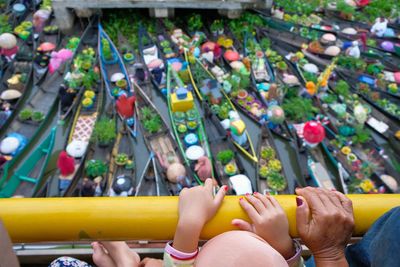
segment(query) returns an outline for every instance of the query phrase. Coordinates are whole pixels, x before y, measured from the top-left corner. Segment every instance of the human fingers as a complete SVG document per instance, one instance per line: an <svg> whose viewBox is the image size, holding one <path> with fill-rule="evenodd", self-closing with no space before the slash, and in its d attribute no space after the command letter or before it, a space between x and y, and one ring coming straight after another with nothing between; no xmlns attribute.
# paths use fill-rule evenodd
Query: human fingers
<svg viewBox="0 0 400 267"><path fill-rule="evenodd" d="M231 223L233 225L237 227L241 230L246 231L253 232L253 230L252 225L248 222L241 219L233 219Z"/></svg>
<svg viewBox="0 0 400 267"><path fill-rule="evenodd" d="M212 179L208 178L205 180L204 186L205 188L208 192L212 192L213 184Z"/></svg>
<svg viewBox="0 0 400 267"><path fill-rule="evenodd" d="M122 266L128 264L132 266L137 266L140 260L140 258L138 254L131 251L129 247L126 242L122 241L114 241L112 242L101 242L101 243L108 252L111 257L118 266Z"/></svg>
<svg viewBox="0 0 400 267"><path fill-rule="evenodd" d="M330 197L330 193L332 192L326 189L319 188L315 188L314 190L318 197L319 197L325 208L325 210L330 211L337 209L336 205L334 203Z"/></svg>
<svg viewBox="0 0 400 267"><path fill-rule="evenodd" d="M270 195L268 197L267 195L267 200L271 203L274 208L280 211L284 211L283 210L281 206L277 200L276 199L276 198Z"/></svg>
<svg viewBox="0 0 400 267"><path fill-rule="evenodd" d="M310 222L310 210L307 201L301 196L297 196L296 199L296 206L297 204L296 213L296 217L297 231L299 232L300 236L304 236L309 232Z"/></svg>
<svg viewBox="0 0 400 267"><path fill-rule="evenodd" d="M333 192L336 196L337 196L341 203L342 208L343 207L347 214L353 216L353 205L351 200L343 194L337 191Z"/></svg>
<svg viewBox="0 0 400 267"><path fill-rule="evenodd" d="M259 213L256 210L253 205L252 205L244 199L240 197L239 202L241 206L247 214L251 220L253 222L258 221L260 217Z"/></svg>
<svg viewBox="0 0 400 267"><path fill-rule="evenodd" d="M90 245L92 245L93 251L92 259L96 266L101 267L116 267L116 265L115 263L110 256L111 255L108 255L101 245L97 242L94 242Z"/></svg>
<svg viewBox="0 0 400 267"><path fill-rule="evenodd" d="M266 195L263 195L257 192L255 192L253 193L254 197L255 197L261 201L265 207L266 208L268 208L269 205L271 205L269 201L268 200Z"/></svg>
<svg viewBox="0 0 400 267"><path fill-rule="evenodd" d="M296 190L296 194L303 197L306 201L310 210L313 211L321 211L325 210L324 204L321 201L314 189L310 187L305 187L307 188L297 188Z"/></svg>
<svg viewBox="0 0 400 267"><path fill-rule="evenodd" d="M218 209L221 205L228 189L228 187L229 186L225 185L221 187L217 193L214 198L214 203L216 208Z"/></svg>
<svg viewBox="0 0 400 267"><path fill-rule="evenodd" d="M335 193L335 191L330 190L326 190L324 191L328 193L327 194L330 200L335 206L341 210L343 210L343 209L340 199Z"/></svg>
<svg viewBox="0 0 400 267"><path fill-rule="evenodd" d="M259 214L263 213L266 209L266 208L261 200L252 195L248 194L245 195L245 196L248 202L251 203Z"/></svg>

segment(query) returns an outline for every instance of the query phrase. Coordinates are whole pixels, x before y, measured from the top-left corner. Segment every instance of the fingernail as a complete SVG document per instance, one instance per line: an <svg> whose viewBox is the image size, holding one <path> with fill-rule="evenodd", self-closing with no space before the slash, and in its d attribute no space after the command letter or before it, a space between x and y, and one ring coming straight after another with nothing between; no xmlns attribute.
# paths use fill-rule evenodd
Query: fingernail
<svg viewBox="0 0 400 267"><path fill-rule="evenodd" d="M303 200L301 198L297 197L296 198L296 203L298 207L302 205L303 204Z"/></svg>
<svg viewBox="0 0 400 267"><path fill-rule="evenodd" d="M241 197L240 196L239 201L242 201L243 199L243 197Z"/></svg>
<svg viewBox="0 0 400 267"><path fill-rule="evenodd" d="M336 191L338 191L334 188L330 190L334 192Z"/></svg>
<svg viewBox="0 0 400 267"><path fill-rule="evenodd" d="M227 191L228 191L229 187L226 185L224 185L224 190Z"/></svg>
<svg viewBox="0 0 400 267"><path fill-rule="evenodd" d="M256 195L259 193L257 192L252 193L255 195Z"/></svg>
<svg viewBox="0 0 400 267"><path fill-rule="evenodd" d="M250 196L250 194L248 193L244 194L247 196Z"/></svg>

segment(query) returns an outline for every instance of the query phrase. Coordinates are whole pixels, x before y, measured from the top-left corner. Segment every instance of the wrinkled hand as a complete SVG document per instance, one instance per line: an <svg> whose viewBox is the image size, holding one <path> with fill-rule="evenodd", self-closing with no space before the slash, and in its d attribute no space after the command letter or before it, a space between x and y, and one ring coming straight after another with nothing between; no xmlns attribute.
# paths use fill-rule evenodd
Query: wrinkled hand
<svg viewBox="0 0 400 267"><path fill-rule="evenodd" d="M94 263L99 267L127 267L125 266L135 267L139 266L140 258L138 254L130 250L129 246L125 242L121 242L93 242L92 245L93 250L93 254L92 258Z"/></svg>
<svg viewBox="0 0 400 267"><path fill-rule="evenodd" d="M250 219L252 224L240 219L233 219L232 224L238 227L242 230L253 232L265 240L285 258L289 259L295 254L295 250L292 239L289 235L289 225L287 217L280 205L274 197L270 196L266 196L256 192L254 195L246 195L247 201L242 198L239 201L241 206L246 212Z"/></svg>
<svg viewBox="0 0 400 267"><path fill-rule="evenodd" d="M353 209L351 200L341 193L336 191L330 191L325 189L309 187L295 190L298 196L296 199L298 207L296 211L297 223L297 230L301 238L305 244L312 252L315 258L316 263L320 262L322 266L329 266L329 263L336 262L337 266L347 266L344 255L344 249L351 237L354 226L354 222ZM339 265L337 261L342 261L343 264Z"/></svg>
<svg viewBox="0 0 400 267"><path fill-rule="evenodd" d="M213 180L209 178L205 181L204 186L198 186L191 188L184 188L181 192L179 198L178 210L179 212L179 218L177 228L174 236L173 247L180 251L189 253L194 252L197 248L201 230L208 221L213 218L221 205L227 190L227 186L223 186L214 197L213 194Z"/></svg>
<svg viewBox="0 0 400 267"><path fill-rule="evenodd" d="M212 179L209 178L205 180L204 186L198 186L190 188L184 188L181 192L179 196L179 221L184 221L188 223L193 223L200 224L201 227L211 219L212 219L218 210L221 205L226 192L227 187L223 186L215 196L213 196L213 184Z"/></svg>

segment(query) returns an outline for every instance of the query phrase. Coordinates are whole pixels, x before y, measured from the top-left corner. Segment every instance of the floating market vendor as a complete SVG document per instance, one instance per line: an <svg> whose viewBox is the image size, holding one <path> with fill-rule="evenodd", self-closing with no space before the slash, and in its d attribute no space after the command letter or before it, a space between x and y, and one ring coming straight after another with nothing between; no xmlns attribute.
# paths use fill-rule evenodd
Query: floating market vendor
<svg viewBox="0 0 400 267"><path fill-rule="evenodd" d="M84 197L88 197L93 196L95 195L96 187L97 186L95 182L87 178L84 178L82 183L81 194Z"/></svg>
<svg viewBox="0 0 400 267"><path fill-rule="evenodd" d="M16 37L12 34L8 33L4 33L0 35L0 55L4 56L5 57L7 61L11 61L15 56L17 53L19 49L19 47L17 45L17 41Z"/></svg>
<svg viewBox="0 0 400 267"><path fill-rule="evenodd" d="M116 102L116 108L118 112L123 118L128 119L134 116L135 104L136 99L135 96L127 97L126 94L122 94L122 96L121 94Z"/></svg>
<svg viewBox="0 0 400 267"><path fill-rule="evenodd" d="M38 35L38 34L42 32L45 25L50 16L51 12L52 11L46 10L41 9L37 11L36 11L33 16L33 25L35 33L35 39Z"/></svg>
<svg viewBox="0 0 400 267"><path fill-rule="evenodd" d="M358 41L353 41L351 47L349 47L346 51L346 55L347 55L354 58L360 58L361 53L360 50Z"/></svg>
<svg viewBox="0 0 400 267"><path fill-rule="evenodd" d="M375 22L370 31L371 31L372 34L374 34L379 37L383 37L385 34L388 28L387 25L388 25L388 21L386 18L382 17L378 17L375 21Z"/></svg>
<svg viewBox="0 0 400 267"><path fill-rule="evenodd" d="M211 177L212 171L212 166L210 161L208 157L204 156L203 156L198 159L196 164L195 166L195 170L200 180L204 181L209 177Z"/></svg>
<svg viewBox="0 0 400 267"><path fill-rule="evenodd" d="M59 155L57 162L57 167L59 168L61 176L66 177L73 174L75 171L75 161L73 157L68 155L66 151L61 151L61 152Z"/></svg>
<svg viewBox="0 0 400 267"><path fill-rule="evenodd" d="M61 101L61 105L62 109L66 108L72 105L73 101L77 94L76 90L75 90L71 88L67 88L66 85L62 84L60 87L59 92L60 99Z"/></svg>

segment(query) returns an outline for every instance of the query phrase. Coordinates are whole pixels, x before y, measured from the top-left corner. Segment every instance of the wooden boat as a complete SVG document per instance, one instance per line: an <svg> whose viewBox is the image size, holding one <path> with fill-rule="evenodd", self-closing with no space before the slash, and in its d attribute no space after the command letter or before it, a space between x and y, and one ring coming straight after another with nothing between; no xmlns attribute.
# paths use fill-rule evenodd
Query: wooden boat
<svg viewBox="0 0 400 267"><path fill-rule="evenodd" d="M65 85L67 90L72 89L75 93L72 103L64 105L61 100L58 111L58 117L59 121L64 121L75 113L78 107L86 87L82 84L84 83L83 78L77 78L75 79L74 75L83 77L95 71L94 68L82 68L81 66L87 62L83 62L83 58L90 55L83 53L83 50L90 48L93 54L95 52L95 48L97 45L97 39L98 33L97 24L98 18L96 17L90 21L88 26L85 31L80 42L81 45L76 50L77 55L74 57L73 64L69 64L65 72L66 73L64 78L67 80ZM93 65L93 62L89 63Z"/></svg>
<svg viewBox="0 0 400 267"><path fill-rule="evenodd" d="M340 30L348 27L352 27L356 26L358 30L357 30L359 34L362 33L366 33L369 38L388 40L398 41L399 39L400 32L395 29L392 28L394 32L394 36L387 36L379 37L375 35L373 35L370 31L370 27L367 25L363 23L355 21L347 21L339 17L337 13L333 11L330 11L325 14L324 21L328 24L332 25L333 24L339 26Z"/></svg>
<svg viewBox="0 0 400 267"><path fill-rule="evenodd" d="M137 183L135 196L161 196L162 192L161 191L161 187L162 181L157 169L157 165L155 157L153 153L150 153L149 159L148 160L143 171L143 172L138 180L138 183Z"/></svg>
<svg viewBox="0 0 400 267"><path fill-rule="evenodd" d="M311 27L297 26L290 23L290 29L284 26L286 22L273 18L265 18L268 24L272 26L272 28L261 30L264 32L269 32L274 37L293 46L300 48L305 44L318 44L312 40L315 38L320 39L324 33L330 33L336 36L337 39L334 44L340 48L348 45L352 40L349 36L344 36L340 32L320 31ZM397 70L400 63L400 59L387 54L386 52L374 47L367 46L366 50L361 49L361 56L367 61L373 63L379 61L387 68L391 70ZM334 57L328 55L324 52L327 46L322 46L320 41L318 42L319 46L311 50L311 45L309 45L308 50L309 51L325 59L331 59ZM310 36L309 30L316 34L316 36ZM319 49L323 49L320 52ZM354 39L358 40L359 38ZM342 50L341 54L343 54Z"/></svg>
<svg viewBox="0 0 400 267"><path fill-rule="evenodd" d="M194 182L190 176L190 171L186 168L186 179L182 180L177 183L174 181L169 181L167 178L167 173L168 167L174 163L184 164L184 160L179 152L178 154L179 148L177 142L173 137L167 124L153 103L138 85L135 83L136 99L135 107L141 127L141 132L143 133L144 141L150 153L153 153L156 159L158 174L160 174L166 182L167 191L172 195L178 195L180 191L183 187L191 187Z"/></svg>
<svg viewBox="0 0 400 267"><path fill-rule="evenodd" d="M151 100L152 92L153 84L152 84L150 75L146 66L142 59L142 57L136 53L132 46L130 45L128 40L118 31L118 48L119 52L123 57L126 69L132 83L132 80L140 86L147 95ZM126 60L127 54L129 59L130 58L129 54L133 56L133 61L132 59Z"/></svg>
<svg viewBox="0 0 400 267"><path fill-rule="evenodd" d="M144 27L140 27L139 32L139 52L142 58L142 60L145 64L147 68L147 71L150 75L153 84L159 93L166 94L166 67L162 61L161 55L161 51L157 45L150 36Z"/></svg>
<svg viewBox="0 0 400 267"><path fill-rule="evenodd" d="M11 177L8 181L0 191L0 198L5 198L14 196L33 197L37 192L41 183L44 173L49 162L54 145L56 134L57 128L53 127L49 135L41 142L29 156L23 164L13 171L13 175ZM6 166L5 174L9 171Z"/></svg>
<svg viewBox="0 0 400 267"><path fill-rule="evenodd" d="M348 177L352 175L355 176L354 172L349 167L346 171L346 166L348 167L349 162L345 159L343 159L343 155L337 153L338 149L334 150L330 149L332 146L325 141L322 145L329 158L333 164L337 166L340 174ZM363 151L371 151L367 149L369 149L378 146L374 143L370 142L369 143L352 147L353 150L357 151L357 155L359 159L365 160L365 162L373 162L380 161L385 162L384 158L379 155L379 153L375 153L372 158L369 153ZM381 185L383 183L378 177L382 175L386 175L386 179L389 179L385 173L380 173L379 175L375 175L375 180L378 180ZM330 113L324 113L324 109L319 105L319 101L314 102L325 115ZM334 115L329 115L330 121L333 122L337 121ZM302 72L301 68L297 68L299 73L301 77L305 80L304 76ZM396 176L391 170L390 172L391 177ZM337 160L331 153L335 153L335 156L338 156ZM330 139L334 139L335 136L330 135ZM342 164L338 166L338 160ZM347 185L343 185L343 189L345 189ZM332 123L330 127L337 124ZM344 168L340 169L342 165ZM386 163L387 166L390 163ZM389 170L393 169L389 167ZM390 188L387 185L386 188ZM336 183L339 184L339 182Z"/></svg>
<svg viewBox="0 0 400 267"><path fill-rule="evenodd" d="M375 183L374 192L378 192L378 188L384 189L385 191L394 192L399 191L400 174L394 170L389 161L385 157L383 150L372 141L368 141L363 143L354 143L345 147L351 151L346 156L343 151L344 146L340 147L337 143L338 138L335 133L337 131L336 127L339 125L339 121L328 111L327 115L328 115L332 123L326 127L327 133L327 138L325 141L324 148L334 154L335 158L331 158L334 164L338 165L338 161L343 167L342 174L346 179L346 184L343 185L344 191L348 191L345 189L349 187L353 194L355 192L371 193L369 192L363 192L361 187L357 185L360 180L370 179Z"/></svg>
<svg viewBox="0 0 400 267"><path fill-rule="evenodd" d="M212 158L207 138L201 117L193 97L192 92L188 91L188 87L183 83L179 76L170 63L167 64L167 91L168 109L171 122L171 126L179 147L181 153L187 166L192 172L195 179L198 184L202 184L202 180L198 176L195 169L195 162L201 157L206 157L212 165ZM193 154L201 153L193 158ZM215 174L211 173L211 177L207 178L213 178Z"/></svg>
<svg viewBox="0 0 400 267"><path fill-rule="evenodd" d="M87 154L83 163L84 167L81 172L81 176L75 184L75 189L71 189L71 196L90 197L103 195L107 186L108 171L104 174L94 177L90 177L87 173L87 168L92 162L101 163L107 165L112 162L113 143L106 145L99 144L99 142L89 140L91 141L88 148ZM111 118L103 114L102 117L97 119L97 121L101 121L103 119L112 121L116 118Z"/></svg>
<svg viewBox="0 0 400 267"><path fill-rule="evenodd" d="M218 118L207 105L203 104L205 121L204 119L206 133L207 133L212 156L214 160L213 164L216 176L220 185L228 185L228 194L242 195L248 193L252 193L256 187L252 186L251 182L235 147L229 139L225 130L221 126ZM222 157L223 154L228 154L227 162L223 162L224 160ZM229 164L232 171L229 171L229 168L225 169Z"/></svg>
<svg viewBox="0 0 400 267"><path fill-rule="evenodd" d="M41 52L36 49L41 46L39 44L48 43L54 44L56 48L62 47L64 46L60 46L62 37L60 31L56 25L55 19L53 15L51 15L47 24L43 31L39 34L38 39L34 44L38 47L34 47L36 53L34 57L33 64L34 71L33 78L34 81L33 84L36 85L43 81L47 73L48 69L48 65L51 51Z"/></svg>
<svg viewBox="0 0 400 267"><path fill-rule="evenodd" d="M117 49L112 41L99 23L98 28L99 32L98 47L98 51L100 58L100 68L105 82L105 86L109 97L115 101L117 99L123 94L127 95L127 97L131 97L134 93L134 89L132 85L128 74L123 61ZM137 119L135 114L130 118L125 118L123 114L118 113L119 117L126 123L127 127L132 135L136 138L137 132ZM109 46L110 53L110 57L109 59L104 55L104 51L106 51L104 47L105 45ZM121 77L117 80L112 80L117 74ZM122 82L122 86L118 84Z"/></svg>
<svg viewBox="0 0 400 267"><path fill-rule="evenodd" d="M100 116L103 107L104 95L104 90L102 82L99 86L97 94L91 107L85 108L81 102L74 117L66 146L67 154L70 150L74 151L74 150L78 151L77 155L71 155L75 160L75 171L70 175L66 176L62 176L58 170L53 177L59 180L59 196L71 196L74 192L80 181L80 175L83 169L85 161L89 152L89 143L96 122Z"/></svg>
<svg viewBox="0 0 400 267"><path fill-rule="evenodd" d="M106 182L105 181L106 186L104 191L104 195L109 196L126 196L135 195L136 173L134 149L133 148L134 144L132 136L126 128L126 124L125 124L120 120L118 120L117 123L119 130L111 153L111 157L109 161L109 169ZM117 159L118 155L123 155L123 154L127 156L127 161L125 165L117 164Z"/></svg>
<svg viewBox="0 0 400 267"><path fill-rule="evenodd" d="M13 61L4 74L2 80L3 81L0 85L0 94L4 96L9 92L13 92L13 94L20 94L20 96L15 98L8 99L5 96L2 100L2 105L0 113L1 118L0 123L0 133L3 133L14 119L16 112L18 112L26 99L29 96L32 89L31 83L32 75L32 63L28 61Z"/></svg>
<svg viewBox="0 0 400 267"><path fill-rule="evenodd" d="M351 28L355 27L360 28L357 21L345 21L346 25L341 26L343 22L341 18L339 25L334 22L330 19L324 19L318 24L305 25L288 22L272 17L264 12L259 10L256 10L270 26L279 30L290 31L297 31L302 28L306 28L310 31L325 33L330 33L336 35L344 41L355 41L360 39L360 34L347 34L341 30L349 27ZM372 45L367 42L367 51L360 51L366 56L378 56L382 59L383 57L390 61L391 55L396 55L396 48L394 51L386 49L381 45L385 40L378 38L374 38L373 36L369 36L369 39L373 39L376 43L376 45ZM369 32L369 26L364 24L360 27L363 28L362 32ZM388 27L393 28L393 25Z"/></svg>
<svg viewBox="0 0 400 267"><path fill-rule="evenodd" d="M257 173L258 191L262 193L281 194L290 194L293 190L288 187L288 183L286 175L281 163L280 157L271 133L267 127L262 127L258 145L258 155L259 161L257 165ZM270 171L271 166L271 162L276 165L276 170Z"/></svg>
<svg viewBox="0 0 400 267"><path fill-rule="evenodd" d="M235 112L236 116L240 118L238 113L229 98L224 91L219 88L220 87L219 83L205 66L197 59L192 63L188 63L188 68L189 74L193 87L201 102L211 107L212 112L217 115L221 109L224 109L224 115L223 119L221 117L219 123L224 119L227 119L226 115L231 111ZM240 138L242 140L236 139L235 141L236 136L231 135L231 140L238 148L241 152L254 162L258 161L251 139L246 129L245 128ZM205 91L201 91L202 87L207 90L208 84L213 85L212 88L208 88L209 93L205 94ZM214 97L218 98L220 102L215 102ZM211 95L212 90L215 96ZM228 128L226 132L231 132Z"/></svg>
<svg viewBox="0 0 400 267"><path fill-rule="evenodd" d="M169 35L169 39L177 46L180 54L184 54L184 50L189 49L189 43L191 39L181 28L177 27L174 23L167 19L159 19L160 23L165 30L165 32Z"/></svg>
<svg viewBox="0 0 400 267"><path fill-rule="evenodd" d="M389 118L395 122L400 123L400 99L393 98L385 93L386 92L376 91L365 84L367 87L367 92L362 90L361 88L357 88L356 84L359 84L359 81L353 77L349 76L342 72L338 74L349 83L352 89L352 91L357 93L371 105L373 106L382 113ZM392 106L393 108L389 110L389 109L382 105L380 101L386 103L387 107ZM371 98L375 96L376 100Z"/></svg>
<svg viewBox="0 0 400 267"><path fill-rule="evenodd" d="M35 92L31 95L27 101L16 115L19 119L14 119L7 128L1 137L4 141L4 138L12 136L17 138L19 142L18 148L11 153L1 155L6 157L7 162L1 166L1 174L0 187L8 179L8 174L2 171L7 166L8 170L11 170L16 163L20 160L21 156L30 148L32 140L36 139L40 134L49 120L52 110L56 108L59 85L63 82L64 78L62 71L64 67L60 67L60 69L51 75L47 75L46 79L42 84L38 86ZM34 120L29 117L22 117L23 110L26 109L33 110L37 115ZM68 65L71 60L63 63L63 66Z"/></svg>
<svg viewBox="0 0 400 267"><path fill-rule="evenodd" d="M16 26L21 26L22 23L28 24L27 27L32 27L33 13L34 15L35 10L27 10L24 15L19 17L24 19L14 25L11 23L12 27L10 27L14 30L14 34L17 40L18 51L12 59L6 58L3 63L3 72L9 67L12 62L19 61L32 61L33 55L33 50L36 46L36 41L32 32L27 37L21 38L15 31Z"/></svg>
<svg viewBox="0 0 400 267"><path fill-rule="evenodd" d="M350 110L351 114L353 112L353 108L351 106L357 102L365 107L369 110L368 118L365 123L369 127L373 130L378 134L385 138L391 144L391 148L398 153L400 153L400 140L395 137L395 133L400 130L400 126L392 121L392 120L375 107L367 102L362 98L357 98L356 100L346 99L347 102L351 100L350 105L346 104ZM317 65L321 69L327 66L328 62L324 61L313 55L305 51L304 54L307 58L311 62ZM336 90L336 86L338 81L330 80L328 84L330 89L340 98L341 97ZM347 76L343 71L337 71L340 78L342 74ZM349 77L353 82L358 83L354 78Z"/></svg>
<svg viewBox="0 0 400 267"><path fill-rule="evenodd" d="M313 181L312 185L329 189L334 189L340 184L338 177L333 177L329 173L329 163L325 159L325 154L329 159L332 155L328 151L324 150L321 144L314 146L305 145L302 134L305 121L292 121L287 118L287 125L288 129L292 134L292 138L296 140L295 145L297 146L296 151L300 166L305 163L307 167L309 176ZM301 70L296 63L293 63L286 58L289 53L287 49L291 49L287 45L279 43L271 36L267 36L272 40L272 48L276 50L284 59L288 66L292 65L293 69L296 70L296 74L301 82L305 84L306 80ZM315 118L307 118L307 120L313 119ZM302 171L303 175L304 171Z"/></svg>

